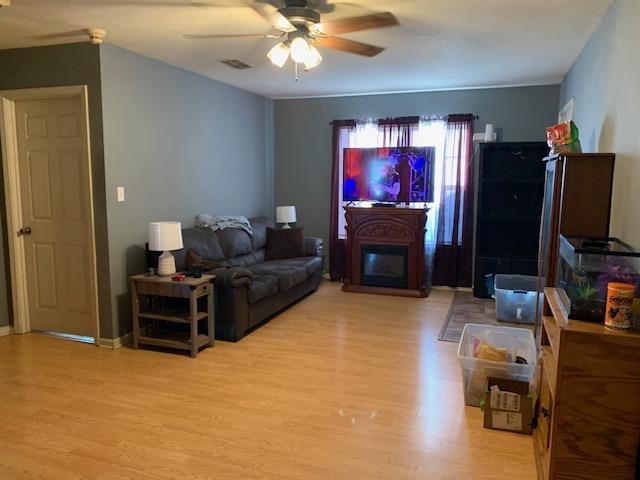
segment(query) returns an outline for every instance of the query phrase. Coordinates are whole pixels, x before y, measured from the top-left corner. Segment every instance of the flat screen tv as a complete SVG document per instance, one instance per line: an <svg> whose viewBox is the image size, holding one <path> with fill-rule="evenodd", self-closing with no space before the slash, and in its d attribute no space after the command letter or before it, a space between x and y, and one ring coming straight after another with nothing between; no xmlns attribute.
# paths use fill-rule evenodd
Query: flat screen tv
<svg viewBox="0 0 640 480"><path fill-rule="evenodd" d="M435 154L435 147L405 147L401 148L345 148L343 154L343 201L402 202L433 202L433 161Z"/></svg>

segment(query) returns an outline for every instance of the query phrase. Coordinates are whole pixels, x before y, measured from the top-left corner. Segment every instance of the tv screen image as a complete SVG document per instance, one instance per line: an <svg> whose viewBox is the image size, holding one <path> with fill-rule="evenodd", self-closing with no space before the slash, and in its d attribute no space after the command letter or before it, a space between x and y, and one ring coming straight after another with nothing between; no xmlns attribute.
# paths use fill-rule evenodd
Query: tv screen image
<svg viewBox="0 0 640 480"><path fill-rule="evenodd" d="M345 148L343 154L343 201L407 202L433 202L433 161L435 154L435 147L402 147L400 148Z"/></svg>

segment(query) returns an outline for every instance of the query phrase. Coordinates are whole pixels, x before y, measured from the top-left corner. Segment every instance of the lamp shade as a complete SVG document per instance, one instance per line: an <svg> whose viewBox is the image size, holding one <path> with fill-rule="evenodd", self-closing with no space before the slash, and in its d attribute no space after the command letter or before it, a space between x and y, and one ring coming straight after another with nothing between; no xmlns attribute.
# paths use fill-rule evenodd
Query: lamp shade
<svg viewBox="0 0 640 480"><path fill-rule="evenodd" d="M276 212L276 223L292 223L296 222L296 211L295 206L278 206Z"/></svg>
<svg viewBox="0 0 640 480"><path fill-rule="evenodd" d="M178 250L183 248L183 243L181 229L181 223L172 221L162 221L149 223L149 236L148 240L149 244L149 250L162 252L167 251Z"/></svg>
<svg viewBox="0 0 640 480"><path fill-rule="evenodd" d="M290 49L283 41L275 46L268 52L267 56L272 63L278 67L282 67L285 63L289 57Z"/></svg>

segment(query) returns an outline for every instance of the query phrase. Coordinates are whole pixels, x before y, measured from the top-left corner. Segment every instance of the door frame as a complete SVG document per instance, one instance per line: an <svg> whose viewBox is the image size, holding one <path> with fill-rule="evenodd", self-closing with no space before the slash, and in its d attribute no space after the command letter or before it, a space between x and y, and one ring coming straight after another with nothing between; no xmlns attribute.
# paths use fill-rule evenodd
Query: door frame
<svg viewBox="0 0 640 480"><path fill-rule="evenodd" d="M15 333L26 333L30 331L30 324L24 242L14 233L23 225L18 156L17 122L15 105L16 101L53 99L63 97L79 97L85 125L85 149L88 171L88 183L91 260L93 267L94 284L92 313L95 319L92 326L92 331L95 345L99 345L99 319L94 211L93 198L93 180L91 164L90 133L88 105L88 93L86 84L73 86L51 87L0 91L0 139L2 150L5 199L7 214L7 226L13 310L13 328Z"/></svg>

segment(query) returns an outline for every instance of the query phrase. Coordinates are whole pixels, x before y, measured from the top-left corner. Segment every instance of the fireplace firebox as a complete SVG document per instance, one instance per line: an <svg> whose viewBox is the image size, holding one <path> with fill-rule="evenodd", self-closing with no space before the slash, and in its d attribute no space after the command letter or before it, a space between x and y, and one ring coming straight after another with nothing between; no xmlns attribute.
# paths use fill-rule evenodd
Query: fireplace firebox
<svg viewBox="0 0 640 480"><path fill-rule="evenodd" d="M407 266L408 250L406 246L388 245L379 245L363 244L361 247L361 285L398 288L407 288Z"/></svg>

